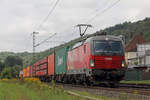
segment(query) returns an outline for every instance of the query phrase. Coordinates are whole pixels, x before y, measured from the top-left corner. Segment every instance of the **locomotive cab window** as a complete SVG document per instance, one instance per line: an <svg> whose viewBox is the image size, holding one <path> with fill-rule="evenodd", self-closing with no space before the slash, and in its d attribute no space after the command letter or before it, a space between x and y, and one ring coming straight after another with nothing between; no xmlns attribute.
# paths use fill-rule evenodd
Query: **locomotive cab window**
<svg viewBox="0 0 150 100"><path fill-rule="evenodd" d="M95 40L94 43L94 53L97 54L109 53L110 54L123 54L123 46L121 41L117 41L109 40L110 41L106 40Z"/></svg>

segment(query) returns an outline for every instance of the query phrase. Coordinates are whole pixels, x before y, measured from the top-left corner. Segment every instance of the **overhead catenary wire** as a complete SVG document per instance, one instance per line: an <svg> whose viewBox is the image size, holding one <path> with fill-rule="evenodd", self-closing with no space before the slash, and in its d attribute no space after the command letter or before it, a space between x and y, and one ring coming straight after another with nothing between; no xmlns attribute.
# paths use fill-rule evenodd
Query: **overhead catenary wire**
<svg viewBox="0 0 150 100"><path fill-rule="evenodd" d="M104 2L100 5L97 5L99 6L94 9L96 10L94 10L89 14L92 15L100 11L101 8L102 10L103 6L101 5L106 5L107 6L108 5L110 1L115 1L113 0L105 0L108 2Z"/></svg>
<svg viewBox="0 0 150 100"><path fill-rule="evenodd" d="M103 10L102 11L101 13L97 13L97 14L87 21L87 23L91 22L92 21L98 16L102 15L104 13L115 6L116 4L120 2L120 0L118 0L115 2L114 3ZM60 0L57 0L55 4L48 14L39 26L38 28L39 30L42 26L42 24L46 22L51 14L52 14L53 11L56 7L59 1ZM47 41L47 39L37 44L36 46L38 46ZM98 12L98 10L95 11ZM73 34L73 33L72 32L72 34Z"/></svg>
<svg viewBox="0 0 150 100"><path fill-rule="evenodd" d="M103 14L107 11L112 8L118 3L121 1L119 0L118 0L112 4L103 10L102 9L101 13L97 13L98 12L100 11L96 9L95 11L94 9L95 14L96 12L97 14L92 17L86 22L85 23L85 24L89 23L94 20L97 16L99 16ZM72 32L72 34L73 34L73 33Z"/></svg>
<svg viewBox="0 0 150 100"><path fill-rule="evenodd" d="M57 34L55 32L54 34L50 36L46 39L35 45L34 47L36 47L42 44Z"/></svg>
<svg viewBox="0 0 150 100"><path fill-rule="evenodd" d="M46 41L47 43L52 42L63 43L67 43L64 41Z"/></svg>
<svg viewBox="0 0 150 100"><path fill-rule="evenodd" d="M60 0L57 0L52 8L49 12L48 14L44 19L39 25L37 28L38 29L40 29L44 23L48 20L49 16L53 13L56 7Z"/></svg>
<svg viewBox="0 0 150 100"><path fill-rule="evenodd" d="M69 28L68 28L61 33L68 31L66 30L69 30L70 26ZM71 34L72 36L74 32L72 32ZM98 12L97 8L95 11ZM70 27L75 27L76 26L72 26Z"/></svg>
<svg viewBox="0 0 150 100"><path fill-rule="evenodd" d="M53 13L56 7L60 0L56 0L55 4L54 5L51 10L50 10L48 14L44 19L39 25L36 30L40 29L44 23L48 20L49 16ZM41 42L37 44L33 45L33 49L34 48L42 44L49 39L53 37L56 33L54 34Z"/></svg>
<svg viewBox="0 0 150 100"><path fill-rule="evenodd" d="M112 8L122 0L118 0L115 2L114 3L103 10L102 11L101 13L98 13L95 15L90 19L85 23L88 23L92 21L97 17L103 14L107 11ZM98 11L97 10L97 12L98 12Z"/></svg>

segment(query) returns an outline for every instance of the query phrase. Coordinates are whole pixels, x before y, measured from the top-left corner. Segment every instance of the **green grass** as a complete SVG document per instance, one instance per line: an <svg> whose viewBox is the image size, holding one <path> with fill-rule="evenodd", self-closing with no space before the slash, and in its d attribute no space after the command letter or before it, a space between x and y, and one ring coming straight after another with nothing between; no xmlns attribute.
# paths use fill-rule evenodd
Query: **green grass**
<svg viewBox="0 0 150 100"><path fill-rule="evenodd" d="M64 92L65 91L61 88L49 88L49 86L45 84L41 83L40 82L40 87L39 84L35 83L25 82L16 81L12 81L6 80L8 81L0 81L0 100L86 100L86 99L73 96L71 96Z"/></svg>
<svg viewBox="0 0 150 100"><path fill-rule="evenodd" d="M88 99L81 97L80 97L69 95L64 91L63 87L56 87L53 81L50 88L47 84L43 83L36 79L26 79L22 81L16 80L0 80L0 100L90 100L92 99ZM118 99L114 98L108 98L104 96L97 96L93 94L87 92L81 91L72 90L72 92L79 94L83 96L86 96L96 98L102 100L118 100ZM122 99L119 99L119 100L126 100L124 99L123 99L125 95L121 96ZM133 99L129 99L127 100L131 100Z"/></svg>
<svg viewBox="0 0 150 100"><path fill-rule="evenodd" d="M123 81L119 82L121 83L134 84L149 84L150 86L150 80L143 80L141 81Z"/></svg>

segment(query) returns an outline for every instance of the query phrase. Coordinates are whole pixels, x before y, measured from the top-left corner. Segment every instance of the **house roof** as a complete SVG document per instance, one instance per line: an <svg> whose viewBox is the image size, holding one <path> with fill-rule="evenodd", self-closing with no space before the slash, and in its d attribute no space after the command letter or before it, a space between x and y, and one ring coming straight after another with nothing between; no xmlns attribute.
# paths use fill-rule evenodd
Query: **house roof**
<svg viewBox="0 0 150 100"><path fill-rule="evenodd" d="M125 51L128 52L138 51L137 50L136 44L144 44L145 42L144 38L143 38L141 33L136 35L130 40L132 41L129 41L125 47Z"/></svg>

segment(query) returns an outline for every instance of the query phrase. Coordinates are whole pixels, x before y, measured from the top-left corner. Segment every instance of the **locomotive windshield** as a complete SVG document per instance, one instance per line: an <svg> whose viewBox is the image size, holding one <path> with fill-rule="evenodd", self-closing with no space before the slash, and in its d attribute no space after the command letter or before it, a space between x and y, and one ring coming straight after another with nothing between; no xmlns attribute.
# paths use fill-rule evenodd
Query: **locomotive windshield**
<svg viewBox="0 0 150 100"><path fill-rule="evenodd" d="M123 49L122 42L120 41L106 40L98 40L94 41L94 50L95 54L101 54L110 55L114 54L118 55L119 53L119 55L122 54L123 54Z"/></svg>

